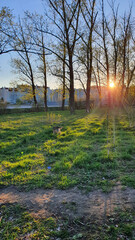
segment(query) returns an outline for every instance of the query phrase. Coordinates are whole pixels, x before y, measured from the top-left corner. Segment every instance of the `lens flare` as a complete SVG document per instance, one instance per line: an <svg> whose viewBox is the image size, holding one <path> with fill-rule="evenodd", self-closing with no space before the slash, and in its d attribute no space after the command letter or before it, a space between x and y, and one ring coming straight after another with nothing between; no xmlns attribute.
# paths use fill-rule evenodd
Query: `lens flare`
<svg viewBox="0 0 135 240"><path fill-rule="evenodd" d="M114 88L115 84L114 86L114 82L110 82L109 86L111 87L109 88Z"/></svg>

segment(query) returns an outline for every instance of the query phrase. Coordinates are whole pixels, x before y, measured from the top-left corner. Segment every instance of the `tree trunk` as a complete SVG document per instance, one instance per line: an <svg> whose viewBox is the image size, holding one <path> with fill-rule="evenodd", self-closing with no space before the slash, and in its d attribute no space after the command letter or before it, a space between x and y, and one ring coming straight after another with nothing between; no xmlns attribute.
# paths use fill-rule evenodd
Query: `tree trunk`
<svg viewBox="0 0 135 240"><path fill-rule="evenodd" d="M96 0L91 1L91 5L90 3L92 9L91 10L91 14L89 14L90 20L89 32L89 36L87 46L87 81L86 98L86 112L90 113L90 93L92 77L92 72L93 56L93 50L92 46L93 40L93 35L94 25L96 20L97 14L94 16L94 13ZM84 19L86 20L85 16Z"/></svg>
<svg viewBox="0 0 135 240"><path fill-rule="evenodd" d="M42 34L42 52L43 50L42 54L43 52L42 58L43 64L43 68L44 82L44 101L45 111L46 113L48 109L47 104L47 80L46 67L46 63L45 52L44 39L43 32Z"/></svg>
<svg viewBox="0 0 135 240"><path fill-rule="evenodd" d="M35 86L33 80L32 83L32 90L34 103L36 108L38 108L36 96L35 90Z"/></svg>
<svg viewBox="0 0 135 240"><path fill-rule="evenodd" d="M44 66L44 101L45 111L47 112L48 111L47 100L47 82L46 69L45 55L44 53L44 57L42 58L44 58L43 62Z"/></svg>
<svg viewBox="0 0 135 240"><path fill-rule="evenodd" d="M62 108L61 106L62 111L64 111L65 103L65 93L63 89L62 98Z"/></svg>
<svg viewBox="0 0 135 240"><path fill-rule="evenodd" d="M107 71L107 97L108 107L111 107L111 96L109 82L109 66L108 64Z"/></svg>
<svg viewBox="0 0 135 240"><path fill-rule="evenodd" d="M87 72L87 83L86 96L86 112L89 113L90 111L90 69L88 69Z"/></svg>
<svg viewBox="0 0 135 240"><path fill-rule="evenodd" d="M90 90L91 86L92 72L92 56L93 58L92 53L92 28L91 30L89 40L88 46L87 59L87 67L88 65L87 74L87 82L86 97L86 112L89 113L90 111Z"/></svg>
<svg viewBox="0 0 135 240"><path fill-rule="evenodd" d="M27 63L29 67L31 80L32 86L32 91L34 102L36 108L38 108L38 106L36 96L35 88L34 79L33 72L29 57L28 53L25 47L26 59L27 57Z"/></svg>
<svg viewBox="0 0 135 240"><path fill-rule="evenodd" d="M108 53L106 37L106 32L105 19L104 4L104 0L102 0L102 24L103 40L104 49L105 59L106 64L107 78L107 104L109 108L111 103L110 95L109 80L109 60Z"/></svg>
<svg viewBox="0 0 135 240"><path fill-rule="evenodd" d="M61 106L62 110L63 111L64 111L65 103L65 77L63 77L63 83L62 96L62 108Z"/></svg>
<svg viewBox="0 0 135 240"><path fill-rule="evenodd" d="M44 86L44 100L45 112L49 111L48 110L47 101L47 86Z"/></svg>
<svg viewBox="0 0 135 240"><path fill-rule="evenodd" d="M124 40L124 44L123 55L123 66L122 79L121 93L121 99L120 97L122 103L123 101L124 88L125 78L126 64L126 40Z"/></svg>
<svg viewBox="0 0 135 240"><path fill-rule="evenodd" d="M38 106L36 96L35 86L34 82L33 73L30 63L29 66L31 75L32 89L33 96L35 107L38 108Z"/></svg>
<svg viewBox="0 0 135 240"><path fill-rule="evenodd" d="M65 103L65 66L66 52L66 47L64 42L64 56L62 57L64 57L63 61L64 59L63 64L63 83L62 96L62 111L64 111Z"/></svg>
<svg viewBox="0 0 135 240"><path fill-rule="evenodd" d="M62 98L62 108L61 106L62 111L64 111L65 103L65 93L63 89Z"/></svg>
<svg viewBox="0 0 135 240"><path fill-rule="evenodd" d="M70 54L69 58L69 62L70 70L69 68L70 74L70 84L69 99L69 103L70 113L73 114L74 114L75 110L74 94L74 79L73 66L72 57Z"/></svg>

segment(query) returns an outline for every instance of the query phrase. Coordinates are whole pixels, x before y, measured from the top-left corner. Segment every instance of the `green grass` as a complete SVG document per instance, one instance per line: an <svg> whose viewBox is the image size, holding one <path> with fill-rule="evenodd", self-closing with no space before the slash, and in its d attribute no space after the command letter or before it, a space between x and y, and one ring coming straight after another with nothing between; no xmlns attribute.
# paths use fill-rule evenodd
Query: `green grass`
<svg viewBox="0 0 135 240"><path fill-rule="evenodd" d="M102 223L95 220L91 218L86 220L82 216L82 218L71 219L67 217L56 217L40 218L32 216L25 208L19 205L11 204L6 205L2 205L0 208L1 215L0 218L0 239L3 240L24 239L47 240L55 239L76 240L82 239L85 240L108 240L129 239L133 240L135 236L135 212L130 210L124 211L118 209ZM74 210L75 208L74 202L69 205L69 203L66 207Z"/></svg>
<svg viewBox="0 0 135 240"><path fill-rule="evenodd" d="M9 204L8 206L4 205L1 206L1 215L0 230L0 234L1 240L10 239L10 240L15 239L42 239L51 239L48 237L56 235L55 236L59 235L59 232L57 235L57 226L56 219L52 218L53 217L41 219L32 217L26 210L26 209L22 207L19 205L15 205Z"/></svg>
<svg viewBox="0 0 135 240"><path fill-rule="evenodd" d="M63 112L43 113L30 113L3 115L0 116L0 188L7 186L14 185L20 189L27 190L38 188L52 188L67 189L75 186L87 192L97 189L101 189L105 192L111 191L114 185L119 182L125 186L135 188L135 127L134 117L130 118L127 113L122 110L118 109L107 111L107 109L98 109L87 115L84 110L76 111L76 115L70 115L68 111ZM100 239L102 240L135 239L135 214L134 209L123 211L118 209L110 216L100 223L91 218L87 220L82 217L78 219L72 219L65 216L52 216L48 218L40 218L32 216L29 210L16 204L0 205L0 240L25 239L56 239L75 240L79 239L88 240ZM61 134L53 134L53 126L62 126ZM74 203L65 203L67 208L74 212L77 208Z"/></svg>
<svg viewBox="0 0 135 240"><path fill-rule="evenodd" d="M93 110L92 114L86 114L84 110L76 111L76 115L70 115L68 111L63 112L45 113L30 113L3 115L0 116L0 187L15 185L21 188L28 190L41 187L44 188L58 188L65 189L77 185L78 187L87 191L94 189L99 188L106 192L110 191L117 181L121 181L125 185L135 188L135 133L127 115L124 111L118 109L110 111L107 117L107 109ZM53 126L62 126L61 134L53 134Z"/></svg>

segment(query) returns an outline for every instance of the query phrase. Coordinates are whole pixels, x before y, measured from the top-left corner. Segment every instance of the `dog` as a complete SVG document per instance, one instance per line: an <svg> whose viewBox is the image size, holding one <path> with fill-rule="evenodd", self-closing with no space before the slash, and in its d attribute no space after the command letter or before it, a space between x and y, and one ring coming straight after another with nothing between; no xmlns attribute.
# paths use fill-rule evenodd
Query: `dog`
<svg viewBox="0 0 135 240"><path fill-rule="evenodd" d="M53 134L57 134L62 132L61 131L62 127L56 126L57 127L53 127Z"/></svg>

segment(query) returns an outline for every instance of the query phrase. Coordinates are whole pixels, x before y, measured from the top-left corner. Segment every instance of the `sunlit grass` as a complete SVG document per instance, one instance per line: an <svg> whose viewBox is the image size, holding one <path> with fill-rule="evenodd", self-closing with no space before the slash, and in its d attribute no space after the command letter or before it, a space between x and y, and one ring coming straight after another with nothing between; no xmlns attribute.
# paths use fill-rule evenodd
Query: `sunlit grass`
<svg viewBox="0 0 135 240"><path fill-rule="evenodd" d="M134 173L135 167L135 137L133 129L130 129L130 124L126 113L118 109L109 111L107 117L107 109L98 109L87 115L84 110L76 111L76 115L70 115L68 111L63 112L43 113L37 113L15 114L0 116L0 185L5 186L13 184L19 186L29 189L40 187L47 188L57 187L60 188L66 188L77 185L81 189L91 190L95 188L102 188L103 191L110 191L117 181L121 181L123 184L134 187L135 181L135 177ZM62 128L60 134L53 134L53 127L58 125ZM130 180L130 173L133 180Z"/></svg>

